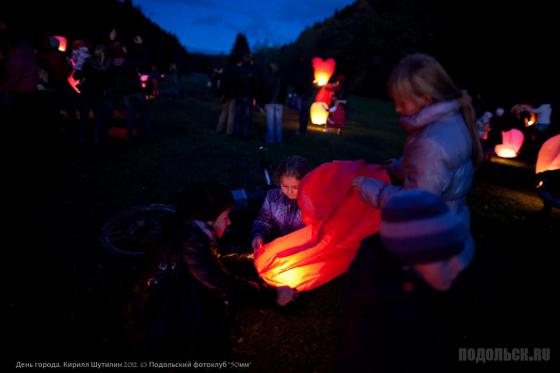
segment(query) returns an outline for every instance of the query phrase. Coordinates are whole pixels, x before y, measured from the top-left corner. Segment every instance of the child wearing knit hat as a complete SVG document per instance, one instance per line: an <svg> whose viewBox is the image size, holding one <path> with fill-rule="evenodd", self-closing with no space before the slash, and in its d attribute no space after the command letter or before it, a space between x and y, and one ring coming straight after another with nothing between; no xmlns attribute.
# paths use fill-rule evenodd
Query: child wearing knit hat
<svg viewBox="0 0 560 373"><path fill-rule="evenodd" d="M448 277L458 275L453 271L447 271L445 266L437 265L458 254L463 250L468 231L457 214L452 213L440 197L420 189L412 189L396 193L383 208L381 215L380 237L384 249L399 260L404 266L410 266L432 287L441 291L436 284L447 281Z"/></svg>

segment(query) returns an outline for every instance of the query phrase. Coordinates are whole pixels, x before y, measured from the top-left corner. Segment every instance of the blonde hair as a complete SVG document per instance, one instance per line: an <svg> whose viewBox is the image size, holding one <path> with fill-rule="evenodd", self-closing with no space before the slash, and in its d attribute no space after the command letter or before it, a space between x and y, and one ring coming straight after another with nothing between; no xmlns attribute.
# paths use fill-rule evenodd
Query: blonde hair
<svg viewBox="0 0 560 373"><path fill-rule="evenodd" d="M476 126L476 117L472 103L471 97L464 91L459 90L451 79L448 74L434 57L424 54L417 53L409 55L403 58L394 69L391 74L388 81L388 91L390 96L394 98L398 97L403 99L410 100L417 102L422 96L428 96L432 98L434 103L455 100L459 101L461 112L471 136L472 144L472 159L474 164L477 165L482 161L482 150Z"/></svg>

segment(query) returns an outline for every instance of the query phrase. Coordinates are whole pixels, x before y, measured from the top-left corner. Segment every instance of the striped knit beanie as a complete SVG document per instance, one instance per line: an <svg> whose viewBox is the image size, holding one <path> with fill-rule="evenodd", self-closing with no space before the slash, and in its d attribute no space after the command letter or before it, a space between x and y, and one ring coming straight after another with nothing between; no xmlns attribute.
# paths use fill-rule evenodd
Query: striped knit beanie
<svg viewBox="0 0 560 373"><path fill-rule="evenodd" d="M447 259L461 252L464 246L467 234L464 224L458 216L452 213L440 197L426 191L417 189L400 192L391 198L387 205L383 207L381 215L380 238L385 249L406 264L427 263Z"/></svg>

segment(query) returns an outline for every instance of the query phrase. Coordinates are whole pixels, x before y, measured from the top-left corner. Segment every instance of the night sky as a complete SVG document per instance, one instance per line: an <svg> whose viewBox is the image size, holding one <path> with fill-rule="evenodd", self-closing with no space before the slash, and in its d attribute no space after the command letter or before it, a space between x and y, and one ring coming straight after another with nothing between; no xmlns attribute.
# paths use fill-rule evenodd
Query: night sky
<svg viewBox="0 0 560 373"><path fill-rule="evenodd" d="M341 9L355 1L352 0L189 0L133 0L134 4L139 5L145 14L164 29L175 34L188 51L216 54L221 53L229 53L233 44L236 34L240 32L246 35L252 49L260 45L280 45L294 41L305 28L333 15L336 9Z"/></svg>

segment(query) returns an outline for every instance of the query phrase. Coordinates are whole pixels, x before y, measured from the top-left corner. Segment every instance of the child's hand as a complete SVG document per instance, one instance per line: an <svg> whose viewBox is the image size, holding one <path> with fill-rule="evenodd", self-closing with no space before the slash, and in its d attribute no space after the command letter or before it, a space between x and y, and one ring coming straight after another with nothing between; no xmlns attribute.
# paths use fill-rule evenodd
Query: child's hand
<svg viewBox="0 0 560 373"><path fill-rule="evenodd" d="M282 286L277 288L277 298L276 303L280 306L284 306L291 302L296 296L298 292L294 289L288 286Z"/></svg>
<svg viewBox="0 0 560 373"><path fill-rule="evenodd" d="M263 238L259 236L258 236L254 238L251 245L252 245L253 251L255 251L255 252L263 246Z"/></svg>

